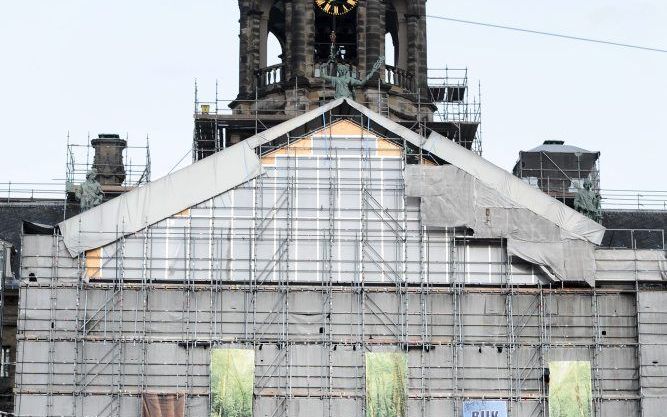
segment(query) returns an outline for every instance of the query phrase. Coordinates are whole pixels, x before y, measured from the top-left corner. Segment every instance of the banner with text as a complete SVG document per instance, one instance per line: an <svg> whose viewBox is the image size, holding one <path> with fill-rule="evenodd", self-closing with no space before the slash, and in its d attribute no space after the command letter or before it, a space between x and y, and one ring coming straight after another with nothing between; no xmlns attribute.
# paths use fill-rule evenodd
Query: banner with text
<svg viewBox="0 0 667 417"><path fill-rule="evenodd" d="M503 401L465 401L463 404L463 417L508 417L508 412L507 403Z"/></svg>

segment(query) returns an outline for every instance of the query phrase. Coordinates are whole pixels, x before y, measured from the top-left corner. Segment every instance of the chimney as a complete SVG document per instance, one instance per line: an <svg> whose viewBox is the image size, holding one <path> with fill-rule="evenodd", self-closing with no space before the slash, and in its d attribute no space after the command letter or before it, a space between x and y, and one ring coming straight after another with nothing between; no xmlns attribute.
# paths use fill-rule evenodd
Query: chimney
<svg viewBox="0 0 667 417"><path fill-rule="evenodd" d="M91 143L95 151L94 156L93 167L98 172L97 181L103 186L121 186L126 177L123 159L123 152L127 146L126 140L121 139L119 135L115 134L99 134L97 138L92 140Z"/></svg>

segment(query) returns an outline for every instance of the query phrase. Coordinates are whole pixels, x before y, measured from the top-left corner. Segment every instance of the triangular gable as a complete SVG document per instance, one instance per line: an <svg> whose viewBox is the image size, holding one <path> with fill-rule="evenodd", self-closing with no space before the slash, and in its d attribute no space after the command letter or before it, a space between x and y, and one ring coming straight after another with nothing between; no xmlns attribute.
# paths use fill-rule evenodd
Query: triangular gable
<svg viewBox="0 0 667 417"><path fill-rule="evenodd" d="M275 165L277 156L310 156L313 152L313 137L305 137L285 145L262 156L261 161L263 165Z"/></svg>
<svg viewBox="0 0 667 417"><path fill-rule="evenodd" d="M275 165L277 156L309 156L313 155L313 150L316 141L324 138L335 137L344 137L355 138L359 137L374 138L377 142L377 157L402 157L403 155L401 147L369 130L352 120L343 118L335 121L322 128L318 129L306 136L289 143L262 156L261 159L263 165Z"/></svg>
<svg viewBox="0 0 667 417"><path fill-rule="evenodd" d="M600 225L529 185L471 151L434 132L428 139L407 128L349 99L337 99L325 105L273 127L242 142L195 163L175 173L136 189L59 224L67 248L72 256L113 242L122 236L128 235L225 192L261 174L261 162L254 149L300 128L345 104L412 145L423 149L468 173L484 184L506 195L509 199L554 223L572 235L596 244L601 242L605 229ZM395 145L388 141L387 150L393 152ZM198 178L208 178L199 182Z"/></svg>
<svg viewBox="0 0 667 417"><path fill-rule="evenodd" d="M342 137L371 137L377 139L377 156L382 157L403 157L402 147L377 134L362 126L355 121L348 119L340 119L313 133L313 137L323 136Z"/></svg>
<svg viewBox="0 0 667 417"><path fill-rule="evenodd" d="M498 191L519 205L552 222L574 237L599 245L603 239L605 228L597 223L521 180L505 170L484 159L475 153L434 132L428 139L386 117L381 115L350 99L337 99L317 109L297 117L248 139L250 147L256 147L282 136L329 112L345 103L358 112L412 145L421 148L435 156L459 168L484 184Z"/></svg>
<svg viewBox="0 0 667 417"><path fill-rule="evenodd" d="M516 177L512 174L488 161L473 152L434 132L426 139L413 131L353 101L347 100L350 106L375 122L396 134L412 144L453 165L477 179L483 184L501 193L515 203L552 222L575 237L599 245L602 241L605 231L604 227Z"/></svg>
<svg viewBox="0 0 667 417"><path fill-rule="evenodd" d="M377 135L369 130L363 127L357 123L349 119L340 119L312 133L312 136L319 137L325 136L338 137L356 137L360 136L369 137L377 137Z"/></svg>

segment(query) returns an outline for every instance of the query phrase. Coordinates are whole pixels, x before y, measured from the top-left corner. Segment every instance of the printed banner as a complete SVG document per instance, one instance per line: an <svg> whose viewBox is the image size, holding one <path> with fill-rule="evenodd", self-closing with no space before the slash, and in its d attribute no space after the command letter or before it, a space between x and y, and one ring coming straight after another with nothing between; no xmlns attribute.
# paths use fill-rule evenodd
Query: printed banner
<svg viewBox="0 0 667 417"><path fill-rule="evenodd" d="M503 401L465 401L463 404L463 417L508 417L508 412L507 403Z"/></svg>
<svg viewBox="0 0 667 417"><path fill-rule="evenodd" d="M233 349L213 349L211 353L211 417L252 417L255 362L255 354L253 350Z"/></svg>
<svg viewBox="0 0 667 417"><path fill-rule="evenodd" d="M592 417L592 401L591 368L590 362L584 361L573 361L569 362L550 362L549 367L549 417Z"/></svg>
<svg viewBox="0 0 667 417"><path fill-rule="evenodd" d="M407 417L407 355L403 353L366 353L366 417Z"/></svg>

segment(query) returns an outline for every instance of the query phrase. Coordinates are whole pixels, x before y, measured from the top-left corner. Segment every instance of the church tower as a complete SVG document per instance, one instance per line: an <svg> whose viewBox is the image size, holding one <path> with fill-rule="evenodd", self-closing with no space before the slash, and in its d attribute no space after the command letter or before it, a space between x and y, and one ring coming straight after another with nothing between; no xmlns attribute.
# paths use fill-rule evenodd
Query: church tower
<svg viewBox="0 0 667 417"><path fill-rule="evenodd" d="M330 83L319 77L321 67L329 62L333 48L338 62L349 66L351 74L361 79L370 73L373 66L379 60L381 64L379 71L373 75L364 87L356 89L354 99L372 109L384 111L397 120L416 119L420 105L425 105L421 117L428 117L427 64L425 0L239 0L240 16L240 42L239 95L232 107L240 112L251 110L252 104L267 110L285 110L286 114L312 109L333 98L334 91ZM270 33L280 42L282 63L274 66L267 66L267 41ZM394 51L385 51L385 41L387 34L393 39ZM389 65L384 61L388 53L394 56L394 65Z"/></svg>
<svg viewBox="0 0 667 417"><path fill-rule="evenodd" d="M294 117L315 109L341 95L340 83L333 80L341 71L353 79L354 87L346 88L345 96L411 129L431 129L471 149L476 141L479 122L477 113L469 120L471 106L467 102L467 72L452 81L447 69L444 77L437 78L439 85L429 85L427 50L426 0L239 0L239 77L238 94L232 102L221 107L219 100L207 104L196 100L194 154L195 161ZM279 63L269 66L269 37L275 37L280 48Z"/></svg>

